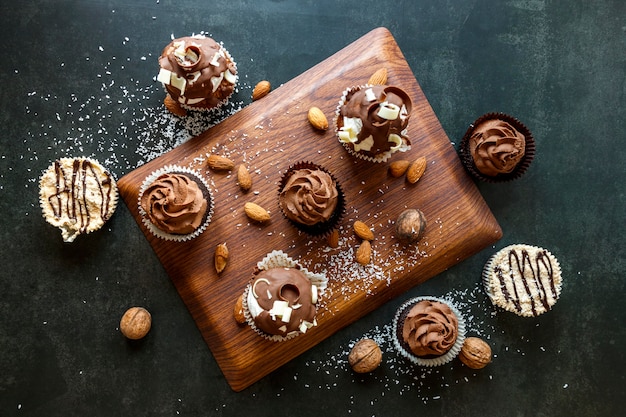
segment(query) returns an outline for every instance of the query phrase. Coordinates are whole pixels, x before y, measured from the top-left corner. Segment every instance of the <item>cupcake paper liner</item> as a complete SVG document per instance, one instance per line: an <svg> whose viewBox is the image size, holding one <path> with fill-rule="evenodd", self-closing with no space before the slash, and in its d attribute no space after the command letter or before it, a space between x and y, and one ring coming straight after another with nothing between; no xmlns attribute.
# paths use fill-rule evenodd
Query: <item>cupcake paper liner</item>
<svg viewBox="0 0 626 417"><path fill-rule="evenodd" d="M521 244L513 244L501 249L490 257L483 268L482 275L482 282L486 293L493 305L505 311L508 311L522 317L536 317L550 311L560 296L562 285L562 278L560 265L556 257L546 249L536 246ZM533 314L532 311L528 312L518 311L512 303L503 302L500 297L497 297L492 290L491 279L491 275L496 265L497 259L502 253L509 250L514 247L525 248L535 250L544 250L554 263L552 266L553 270L559 272L559 279L554 283L556 294L554 301L547 310L542 307L542 311L537 314ZM540 299L535 299L534 302L541 303Z"/></svg>
<svg viewBox="0 0 626 417"><path fill-rule="evenodd" d="M53 162L46 170L42 172L39 182L39 193L40 205L44 219L50 224L60 229L65 242L73 242L78 235L90 233L99 230L113 215L117 207L119 196L116 180L112 173L96 160L88 157L65 157ZM60 206L59 209L61 215L59 216L53 212L54 210L49 202L52 196L46 194L46 178L54 168L54 166L57 161L62 164L72 162L77 160L88 162L109 175L111 182L111 189L108 202L108 208L104 214L94 219L87 225L83 227L78 223L64 216ZM64 184L70 182L72 178L64 178ZM92 201L91 197L85 196L91 205ZM55 181L55 190L59 187L57 181ZM80 201L84 200L81 196Z"/></svg>
<svg viewBox="0 0 626 417"><path fill-rule="evenodd" d="M312 283L317 286L320 296L323 294L327 286L328 279L325 274L314 273L303 267L285 253L279 250L275 250L268 254L262 260L257 263L257 270L266 270L274 268L298 268ZM276 342L283 342L294 338L301 334L300 332L293 332L285 336L267 334L257 327L249 310L248 302L248 298L251 288L251 284L248 284L244 290L242 302L244 316L248 325L259 335L268 340Z"/></svg>
<svg viewBox="0 0 626 417"><path fill-rule="evenodd" d="M355 151L351 145L340 140L338 140L350 155L363 160L375 163L385 163L391 156L397 152L408 152L411 148L411 143L406 137L406 130L402 132L402 138L403 142L401 146L397 149L384 152L375 156L371 156L360 152ZM338 139L339 126L339 120L341 117L341 108L346 102L348 94L370 86L369 84L349 87L343 91L343 92L336 108L334 121L335 129L335 134Z"/></svg>
<svg viewBox="0 0 626 417"><path fill-rule="evenodd" d="M138 206L140 214L142 218L142 222L151 233L155 236L165 240L181 242L190 240L200 235L207 227L211 221L214 208L214 199L209 185L197 171L184 167L173 165L169 165L153 172L145 178L140 188L138 196ZM167 173L181 173L193 177L197 182L204 195L207 200L207 208L203 222L194 232L187 234L173 234L165 232L160 229L150 221L145 211L141 205L141 197L148 187L160 176Z"/></svg>
<svg viewBox="0 0 626 417"><path fill-rule="evenodd" d="M392 338L395 349L405 358L414 364L422 366L431 367L443 365L453 360L460 352L465 339L465 322L463 317L457 309L447 301L439 298L428 296L421 296L410 299L401 305L394 317L392 326L393 336ZM449 306L452 311L456 316L458 321L458 329L457 338L453 346L443 355L432 358L422 358L417 356L411 352L407 345L402 339L402 331L401 327L404 321L405 315L413 305L424 300L440 302Z"/></svg>
<svg viewBox="0 0 626 417"><path fill-rule="evenodd" d="M305 225L289 219L281 208L281 212L286 219L295 227L299 230L311 236L318 237L326 237L341 221L345 213L345 196L341 187L337 179L326 169L314 163L302 161L290 166L281 179L279 185L278 194L280 194L291 174L296 170L303 169L321 170L329 174L335 183L338 193L337 206L333 214L328 221L323 222L313 225Z"/></svg>
<svg viewBox="0 0 626 417"><path fill-rule="evenodd" d="M536 153L536 147L534 138L531 132L524 124L514 117L504 113L497 112L493 112L482 115L471 124L466 131L461 141L459 149L459 155L462 162L467 171L475 178L482 181L493 183L509 182L519 178L526 173ZM476 126L483 122L495 119L502 120L510 124L521 133L525 138L525 154L514 170L510 173L493 176L486 175L480 172L475 165L469 149L469 140Z"/></svg>

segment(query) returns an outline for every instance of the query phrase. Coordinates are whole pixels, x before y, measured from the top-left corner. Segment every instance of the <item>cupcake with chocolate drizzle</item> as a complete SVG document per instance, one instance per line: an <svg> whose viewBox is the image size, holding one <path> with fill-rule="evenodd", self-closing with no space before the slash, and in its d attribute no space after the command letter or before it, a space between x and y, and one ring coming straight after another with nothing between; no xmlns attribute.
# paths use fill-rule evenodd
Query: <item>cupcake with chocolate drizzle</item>
<svg viewBox="0 0 626 417"><path fill-rule="evenodd" d="M246 288L242 300L242 305L245 319L251 328L260 335L269 340L278 342L288 340L305 333L317 326L316 315L320 297L323 293L327 284L327 279L325 275L311 272L292 259L282 251L273 251L258 263L253 278Z"/></svg>
<svg viewBox="0 0 626 417"><path fill-rule="evenodd" d="M294 227L312 236L324 236L334 229L342 219L345 208L345 197L337 180L324 168L316 164L308 162L300 162L291 166L282 177L279 187L279 206L283 214Z"/></svg>
<svg viewBox="0 0 626 417"><path fill-rule="evenodd" d="M193 239L202 233L210 223L213 212L213 200L210 187L198 172L187 168L171 165L154 172L145 179L141 186L139 193L139 211L142 217L142 222L153 235L166 240L183 241Z"/></svg>
<svg viewBox="0 0 626 417"><path fill-rule="evenodd" d="M76 158L62 158L55 161L43 172L39 182L40 192L40 204L45 220L50 224L60 229L64 242L73 242L77 236L93 232L100 229L112 216L116 208L118 200L118 191L115 179L98 161L90 158L80 157Z"/></svg>
<svg viewBox="0 0 626 417"><path fill-rule="evenodd" d="M236 64L227 50L213 39L203 35L196 35L174 39L164 48L159 58L160 69L156 80L161 82L169 95L176 104L187 110L214 110L225 104L233 93L238 80Z"/></svg>

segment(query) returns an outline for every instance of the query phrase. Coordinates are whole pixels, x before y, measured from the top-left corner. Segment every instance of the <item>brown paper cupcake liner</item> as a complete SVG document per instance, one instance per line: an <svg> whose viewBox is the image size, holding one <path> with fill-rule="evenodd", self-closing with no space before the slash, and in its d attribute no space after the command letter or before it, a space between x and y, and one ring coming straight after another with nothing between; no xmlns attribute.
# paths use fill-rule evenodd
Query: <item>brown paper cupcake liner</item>
<svg viewBox="0 0 626 417"><path fill-rule="evenodd" d="M305 268L282 251L278 250L274 250L257 263L257 270L267 270L273 268L295 268L301 271L318 289L320 298L323 294L327 286L328 279L325 274L318 273L314 273ZM242 307L245 319L247 323L253 331L267 340L275 342L282 342L293 339L303 333L300 332L293 332L285 336L267 334L257 327L249 310L248 299L251 289L251 284L248 284L244 290L242 301Z"/></svg>
<svg viewBox="0 0 626 417"><path fill-rule="evenodd" d="M165 240L181 242L190 240L200 235L207 227L211 221L214 209L214 200L210 186L197 171L184 167L173 165L169 165L153 172L145 178L140 188L138 195L138 207L144 226L155 236ZM141 198L146 189L160 176L167 173L180 173L193 178L198 185L207 201L207 207L203 222L194 232L187 234L176 234L168 233L160 229L150 221L145 211L141 205Z"/></svg>
<svg viewBox="0 0 626 417"><path fill-rule="evenodd" d="M338 140L344 148L351 156L374 163L385 163L391 156L397 152L408 152L411 148L411 142L406 136L406 131L402 131L402 145L398 148L381 153L375 156L371 156L354 150L354 148L351 144L343 142L339 138L338 133L343 124L340 120L341 118L341 108L346 102L348 95L351 93L370 86L368 83L364 85L354 86L346 88L343 92L336 108L334 120L335 134Z"/></svg>
<svg viewBox="0 0 626 417"><path fill-rule="evenodd" d="M471 176L484 182L495 183L509 182L519 178L526 173L535 156L536 150L535 140L529 129L521 122L516 118L507 114L499 112L493 112L482 115L469 126L462 139L459 149L459 156L464 166ZM515 168L511 173L501 174L494 176L485 175L477 169L470 152L469 147L469 140L476 126L485 121L496 119L502 120L510 124L521 133L526 138L525 149L525 155Z"/></svg>
<svg viewBox="0 0 626 417"><path fill-rule="evenodd" d="M341 222L345 213L345 195L338 180L333 175L333 174L323 167L314 163L306 161L302 161L294 164L288 168L286 172L282 177L279 184L278 194L280 194L286 183L294 171L301 169L321 170L329 174L335 183L338 193L337 205L334 212L329 220L313 225L305 225L289 219L281 208L281 212L286 219L297 229L313 237L325 237L333 231Z"/></svg>
<svg viewBox="0 0 626 417"><path fill-rule="evenodd" d="M434 297L428 296L420 296L408 300L400 306L395 315L392 324L392 339L394 347L399 354L414 364L422 366L431 367L443 365L453 360L460 352L464 342L466 333L465 326L465 320L459 311L448 301ZM402 338L402 329L406 316L412 306L423 300L436 301L448 305L457 318L458 322L458 329L457 338L453 346L443 355L435 357L429 358L420 357L412 353L408 345Z"/></svg>

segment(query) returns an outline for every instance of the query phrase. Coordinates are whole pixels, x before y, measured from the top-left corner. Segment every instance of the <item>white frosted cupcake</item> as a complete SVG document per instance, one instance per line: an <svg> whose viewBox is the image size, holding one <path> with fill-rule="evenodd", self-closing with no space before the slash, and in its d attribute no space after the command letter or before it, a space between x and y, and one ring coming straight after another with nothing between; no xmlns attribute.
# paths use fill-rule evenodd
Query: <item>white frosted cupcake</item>
<svg viewBox="0 0 626 417"><path fill-rule="evenodd" d="M414 364L431 367L446 364L455 358L461 350L465 337L465 322L459 311L447 301L433 297L424 296L411 299L402 304L395 315L392 326L394 346L399 353Z"/></svg>
<svg viewBox="0 0 626 417"><path fill-rule="evenodd" d="M158 170L149 175L143 182L139 192L138 204L143 223L153 235L166 240L185 241L195 238L203 232L211 221L214 205L210 187L198 172L184 167L172 165Z"/></svg>
<svg viewBox="0 0 626 417"><path fill-rule="evenodd" d="M52 225L60 228L64 242L73 242L78 235L90 233L100 229L113 214L117 206L118 198L118 190L114 176L97 161L90 158L78 157L76 158L62 158L55 161L44 171L40 179L40 204L45 220Z"/></svg>
<svg viewBox="0 0 626 417"><path fill-rule="evenodd" d="M406 92L398 87L386 85L364 85L349 88L344 91L336 109L335 126L338 140L351 155L372 162L385 162L396 152L404 152L410 150L410 141L407 136L407 129L412 107L411 99Z"/></svg>
<svg viewBox="0 0 626 417"><path fill-rule="evenodd" d="M242 301L244 316L247 322L254 331L268 340L279 342L289 340L306 332L317 325L316 316L319 299L326 288L327 278L324 274L314 273L304 268L282 251L272 251L262 261L258 262L254 277L245 290Z"/></svg>
<svg viewBox="0 0 626 417"><path fill-rule="evenodd" d="M501 249L490 258L484 267L482 277L485 290L493 304L503 309L525 317L535 317L552 309L559 297L561 291L562 281L561 269L558 260L547 250L536 246L521 244L514 244Z"/></svg>

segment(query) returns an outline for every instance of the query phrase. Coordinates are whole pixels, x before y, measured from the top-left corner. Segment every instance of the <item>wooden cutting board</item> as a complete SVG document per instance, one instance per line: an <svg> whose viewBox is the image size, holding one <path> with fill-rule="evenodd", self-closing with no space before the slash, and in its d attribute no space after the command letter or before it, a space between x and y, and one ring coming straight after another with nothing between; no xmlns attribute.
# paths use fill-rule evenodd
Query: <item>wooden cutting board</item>
<svg viewBox="0 0 626 417"><path fill-rule="evenodd" d="M200 135L126 175L118 181L120 193L184 301L232 389L242 390L331 335L392 299L490 245L501 237L502 231L477 189L462 167L456 152L441 126L395 41L387 28L377 28L324 61ZM428 165L423 178L414 185L388 175L388 163L374 164L351 157L336 139L333 129L333 116L342 91L347 87L366 83L372 73L382 67L388 68L388 84L400 86L412 96L413 106L408 132L413 147L407 153L394 155L391 160L426 157ZM291 340L279 343L266 341L247 326L239 326L233 318L234 303L244 290L258 261L273 250L281 250L314 272L325 272L330 280L317 315L318 326ZM215 202L213 221L199 238L183 243L169 242L153 237L141 222L137 204L140 184L152 172L171 163L199 170L211 184ZM340 247L330 249L324 239L314 239L300 233L282 217L277 202L278 184L282 174L292 164L301 161L314 162L328 169L338 179L346 197L346 212L340 227ZM394 222L400 212L411 206L424 211L428 223L425 235L418 244L407 247L400 244L394 236ZM238 187L235 173L216 173L207 168L206 159L210 153L216 153L248 166L254 181L253 190L244 194ZM352 231L352 223L358 219L366 222L375 232L372 263L361 267L353 259L359 242ZM244 214L243 206L246 201L254 202L271 211L271 221L264 225L252 224ZM324 133L314 131L306 119L310 106L318 106L329 118L332 127ZM212 264L216 245L224 241L230 250L230 261L225 271L218 277Z"/></svg>

